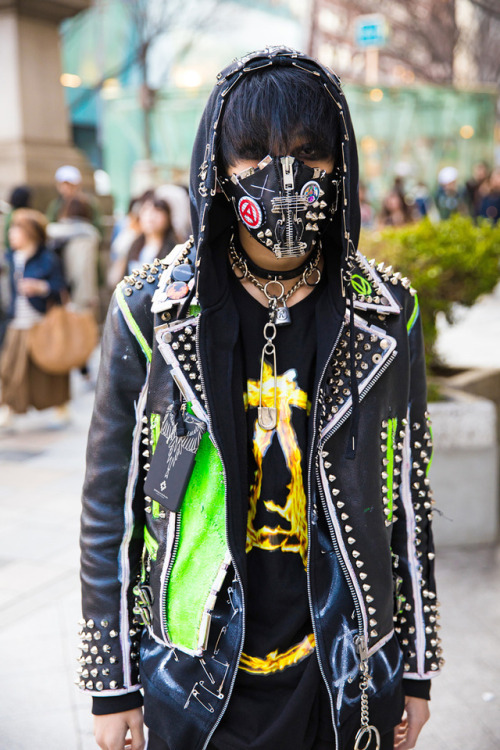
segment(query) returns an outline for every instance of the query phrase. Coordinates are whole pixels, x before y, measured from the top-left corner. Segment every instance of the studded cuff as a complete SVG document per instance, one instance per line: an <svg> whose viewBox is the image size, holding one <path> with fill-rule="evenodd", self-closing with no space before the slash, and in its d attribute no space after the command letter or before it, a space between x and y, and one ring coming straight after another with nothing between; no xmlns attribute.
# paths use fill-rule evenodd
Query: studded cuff
<svg viewBox="0 0 500 750"><path fill-rule="evenodd" d="M105 619L99 621L81 619L79 623L81 627L79 635L81 639L77 682L78 686L83 690L103 692L104 695L109 691L124 691L129 689L124 683L124 669L122 648L117 627L111 627L109 621ZM130 668L131 686L137 685L139 681L138 666L138 653L140 628L133 627L129 630Z"/></svg>

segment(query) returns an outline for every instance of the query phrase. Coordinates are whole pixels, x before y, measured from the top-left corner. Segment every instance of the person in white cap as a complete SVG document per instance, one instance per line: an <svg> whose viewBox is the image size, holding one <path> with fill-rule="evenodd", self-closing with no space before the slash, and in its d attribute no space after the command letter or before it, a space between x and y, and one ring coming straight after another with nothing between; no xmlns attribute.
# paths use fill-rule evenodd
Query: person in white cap
<svg viewBox="0 0 500 750"><path fill-rule="evenodd" d="M46 211L47 218L50 223L57 222L65 206L82 191L82 175L79 169L72 165L63 165L56 170L55 175L55 179L58 195L49 205ZM90 201L92 209L92 223L100 233L101 238L103 234L100 211L95 201L88 196L85 197Z"/></svg>
<svg viewBox="0 0 500 750"><path fill-rule="evenodd" d="M458 188L458 170L452 166L445 166L438 172L438 180L439 186L436 195L436 204L441 220L448 219L453 213L467 213L467 209L463 190Z"/></svg>

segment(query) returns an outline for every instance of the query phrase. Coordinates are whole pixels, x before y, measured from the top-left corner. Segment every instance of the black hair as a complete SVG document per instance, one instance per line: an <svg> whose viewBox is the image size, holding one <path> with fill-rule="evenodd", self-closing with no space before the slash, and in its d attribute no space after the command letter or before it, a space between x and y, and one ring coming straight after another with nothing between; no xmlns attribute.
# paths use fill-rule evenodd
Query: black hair
<svg viewBox="0 0 500 750"><path fill-rule="evenodd" d="M9 203L11 204L13 210L20 208L26 208L30 206L31 198L31 189L26 186L18 186L13 189L10 195Z"/></svg>
<svg viewBox="0 0 500 750"><path fill-rule="evenodd" d="M223 116L219 149L221 168L225 170L240 159L260 159L269 154L275 156L289 153L294 140L299 137L310 143L321 157L333 157L336 165L339 160L340 138L340 123L336 106L319 78L311 73L291 66L282 66L247 73L235 86L228 99Z"/></svg>

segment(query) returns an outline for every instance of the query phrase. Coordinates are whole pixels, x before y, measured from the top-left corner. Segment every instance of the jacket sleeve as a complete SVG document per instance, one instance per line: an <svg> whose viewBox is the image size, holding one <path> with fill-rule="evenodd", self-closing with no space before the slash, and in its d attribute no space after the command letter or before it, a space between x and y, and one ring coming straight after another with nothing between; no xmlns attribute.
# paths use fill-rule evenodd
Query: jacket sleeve
<svg viewBox="0 0 500 750"><path fill-rule="evenodd" d="M49 276L47 280L49 285L49 297L54 298L58 301L60 301L60 294L66 289L66 285L63 273L62 265L60 259L53 253L51 253L51 268Z"/></svg>
<svg viewBox="0 0 500 750"><path fill-rule="evenodd" d="M138 691L141 685L138 670L140 625L133 612L133 588L140 573L144 524L144 501L141 477L144 447L141 443L149 368L151 355L150 344L136 321L146 319L144 314L134 316L119 285L111 302L103 337L101 361L87 449L87 464L82 503L81 534L81 578L82 586L81 655L79 659L79 686L94 695L110 697L110 714L112 704L125 705L115 699ZM147 305L139 297L134 303L145 312ZM128 704L139 703L137 694Z"/></svg>
<svg viewBox="0 0 500 750"><path fill-rule="evenodd" d="M426 405L426 373L422 329L417 296L410 298L412 302L407 321L410 363L410 382L407 418L399 435L402 442L402 455L399 500L392 532L392 546L395 588L395 629L403 653L404 673L406 680L425 680L437 674L442 664L439 631L439 617L434 572L434 548L431 524L434 502L428 476L432 461L432 432ZM415 694L410 689L407 694Z"/></svg>

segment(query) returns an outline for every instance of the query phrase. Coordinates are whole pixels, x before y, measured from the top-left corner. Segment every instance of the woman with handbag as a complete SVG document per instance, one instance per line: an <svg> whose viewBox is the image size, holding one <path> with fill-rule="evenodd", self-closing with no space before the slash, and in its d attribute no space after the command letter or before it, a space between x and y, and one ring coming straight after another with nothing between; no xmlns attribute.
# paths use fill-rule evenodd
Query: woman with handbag
<svg viewBox="0 0 500 750"><path fill-rule="evenodd" d="M69 373L53 374L42 370L33 360L30 354L29 337L31 329L42 320L52 305L60 305L64 286L62 270L57 256L45 247L47 221L43 214L33 209L19 209L13 213L9 231L9 248L7 252L12 290L10 318L0 359L1 404L0 409L0 427L9 426L14 413L25 413L30 405L38 409L57 407L56 418L59 425L69 422L68 402L70 397Z"/></svg>

